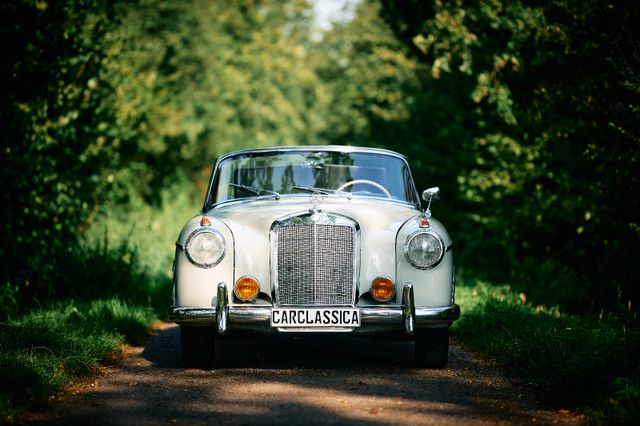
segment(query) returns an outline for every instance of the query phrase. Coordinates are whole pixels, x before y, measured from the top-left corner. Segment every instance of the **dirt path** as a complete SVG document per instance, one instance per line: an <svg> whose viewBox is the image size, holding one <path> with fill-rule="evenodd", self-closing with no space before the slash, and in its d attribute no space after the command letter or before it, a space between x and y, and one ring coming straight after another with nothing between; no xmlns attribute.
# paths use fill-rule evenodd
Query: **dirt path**
<svg viewBox="0 0 640 426"><path fill-rule="evenodd" d="M270 338L221 340L216 349L220 367L212 370L185 369L180 366L179 349L179 329L175 325L163 324L145 348L128 348L120 365L106 368L102 376L62 397L45 411L28 415L23 421L30 423L59 424L305 424L408 424L412 425L509 424L580 424L580 418L563 410L553 411L541 408L521 389L501 376L495 369L455 346L451 348L449 366L442 370L423 370L412 367L412 348L409 342L346 337L314 339Z"/></svg>

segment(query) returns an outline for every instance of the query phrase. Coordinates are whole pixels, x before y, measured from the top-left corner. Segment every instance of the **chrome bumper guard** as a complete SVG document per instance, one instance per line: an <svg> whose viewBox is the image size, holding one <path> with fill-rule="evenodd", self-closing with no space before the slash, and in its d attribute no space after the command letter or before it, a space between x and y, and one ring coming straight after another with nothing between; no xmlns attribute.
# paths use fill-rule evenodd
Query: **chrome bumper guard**
<svg viewBox="0 0 640 426"><path fill-rule="evenodd" d="M406 284L403 290L403 301L402 306L355 306L360 310L361 326L357 328L345 330L357 333L376 333L403 330L405 334L412 335L416 328L424 328L446 326L460 317L460 307L455 304L451 306L431 308L423 307L415 307L413 289L412 284ZM243 330L264 333L273 333L278 331L270 326L272 305L249 305L229 306L227 289L225 283L219 283L217 290L217 302L215 307L199 308L177 307L170 307L169 316L172 321L182 325L216 325L218 333L223 336L229 330Z"/></svg>

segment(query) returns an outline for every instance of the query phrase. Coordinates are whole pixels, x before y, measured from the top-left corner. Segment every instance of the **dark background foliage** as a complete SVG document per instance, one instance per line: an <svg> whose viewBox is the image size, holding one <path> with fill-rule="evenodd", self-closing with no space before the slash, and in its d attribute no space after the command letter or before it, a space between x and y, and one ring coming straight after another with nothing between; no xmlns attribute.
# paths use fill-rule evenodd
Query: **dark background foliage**
<svg viewBox="0 0 640 426"><path fill-rule="evenodd" d="M638 201L638 152L639 92L638 10L631 1L466 2L366 1L351 4L351 18L336 22L332 29L321 34L314 30L309 3L237 0L232 2L183 1L14 1L2 3L0 32L5 58L1 67L2 193L1 271L0 294L5 305L15 307L53 298L92 294L77 278L92 276L86 253L112 257L120 278L133 268L129 251L137 251L148 227L168 235L186 218L159 224L153 221L172 209L197 210L198 196L179 200L178 193L201 194L214 158L230 149L274 145L346 144L388 147L409 155L419 187L441 185L444 199L434 210L455 236L459 266L465 273L518 287L532 300L578 313L637 312L639 275L635 262L639 248ZM167 277L166 258L142 273ZM134 231L129 238L113 239L114 229ZM146 259L159 250L143 249L137 258ZM143 211L149 220L133 220L131 214Z"/></svg>
<svg viewBox="0 0 640 426"><path fill-rule="evenodd" d="M111 6L102 2L87 1L35 2L4 2L1 10L0 37L4 46L0 79L3 89L0 111L2 139L2 230L0 234L0 255L2 259L0 299L8 306L13 302L47 298L75 283L61 264L76 253L77 240L91 219L94 207L103 199L109 186L107 175L111 168L119 167L118 152L126 142L119 147L106 143L112 138L113 100L111 89L101 78L105 34L116 25Z"/></svg>
<svg viewBox="0 0 640 426"><path fill-rule="evenodd" d="M534 2L403 2L383 1L382 16L419 62L427 64L433 78L428 85L438 88L442 79L456 81L452 97L472 100L476 107L455 108L464 120L440 124L454 132L442 138L425 140L425 146L455 144L454 161L445 179L457 179L458 191L452 191L459 240L463 245L464 265L493 279L513 281L540 303L559 304L572 311L584 313L601 309L637 310L639 273L634 264L640 241L638 222L638 180L640 52L638 48L638 10L634 2L572 2L556 1ZM443 81L445 90L451 85Z"/></svg>
<svg viewBox="0 0 640 426"><path fill-rule="evenodd" d="M199 210L214 158L233 149L282 145L349 144L389 148L408 155L419 189L440 185L443 199L431 208L454 237L459 288L456 294L466 313L453 329L463 344L518 370L520 376L558 391L558 401L568 401L567 393L585 403L600 403L590 416L601 423L637 423L639 391L638 344L640 222L639 217L640 13L634 1L365 0L345 2L346 12L325 32L314 27L312 3L305 0L109 0L11 0L0 2L0 37L3 59L0 65L0 305L0 379L25 386L0 390L0 414L6 416L22 405L55 392L111 354L123 340L141 341L150 322L170 305L171 265L175 239L182 224ZM33 345L54 348L42 357L33 356Z"/></svg>

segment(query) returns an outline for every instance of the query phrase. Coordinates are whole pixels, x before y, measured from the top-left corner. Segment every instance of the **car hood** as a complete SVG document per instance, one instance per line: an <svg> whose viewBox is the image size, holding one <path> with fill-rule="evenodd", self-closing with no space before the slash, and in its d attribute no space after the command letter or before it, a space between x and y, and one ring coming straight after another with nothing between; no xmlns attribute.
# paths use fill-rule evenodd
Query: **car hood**
<svg viewBox="0 0 640 426"><path fill-rule="evenodd" d="M227 227L233 238L234 268L234 280L244 275L252 275L262 283L270 283L270 239L269 232L274 221L287 215L307 212L314 207L308 196L295 196L278 199L260 199L236 201L220 204L206 212L207 216L218 220ZM367 288L376 276L396 277L396 237L401 227L408 221L422 213L413 206L389 200L358 198L348 199L344 197L327 197L315 207L322 212L339 214L354 219L360 226L361 249L360 264L360 286ZM430 219L431 228L442 236L446 246L450 245L450 239L446 231L439 222ZM199 222L200 214L186 226L179 238L179 243L183 243L188 235Z"/></svg>

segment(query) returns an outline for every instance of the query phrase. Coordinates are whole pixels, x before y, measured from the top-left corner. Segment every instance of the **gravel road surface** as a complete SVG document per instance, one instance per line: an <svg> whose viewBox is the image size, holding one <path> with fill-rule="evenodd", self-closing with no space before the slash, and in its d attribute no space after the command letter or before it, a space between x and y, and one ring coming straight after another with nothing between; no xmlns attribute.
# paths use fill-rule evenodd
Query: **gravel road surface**
<svg viewBox="0 0 640 426"><path fill-rule="evenodd" d="M349 337L223 339L216 347L218 366L211 370L185 369L180 364L179 327L165 323L157 327L156 334L145 347L125 348L124 360L116 366L105 367L100 376L69 390L42 411L30 413L21 420L26 423L75 425L164 424L349 424L364 425L387 424L426 425L581 424L582 418L566 410L543 408L526 390L508 380L494 367L454 345L450 348L450 361L446 369L426 370L412 367L413 348L411 342Z"/></svg>

